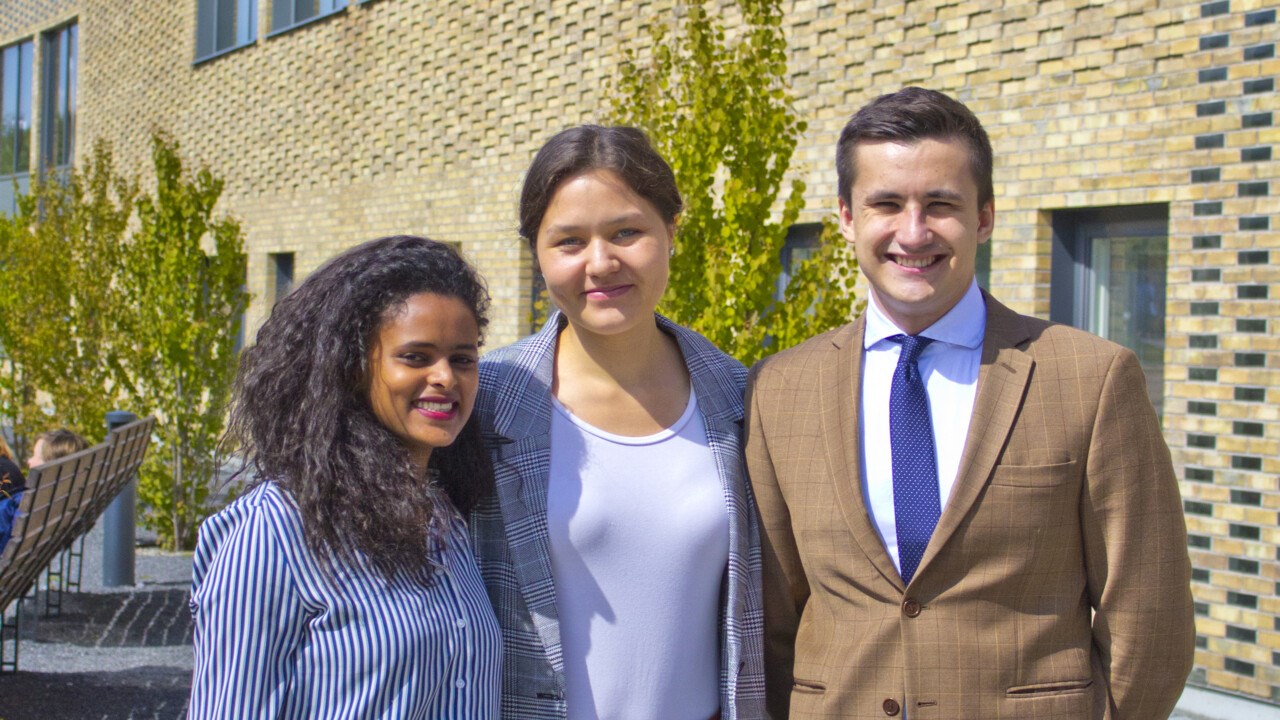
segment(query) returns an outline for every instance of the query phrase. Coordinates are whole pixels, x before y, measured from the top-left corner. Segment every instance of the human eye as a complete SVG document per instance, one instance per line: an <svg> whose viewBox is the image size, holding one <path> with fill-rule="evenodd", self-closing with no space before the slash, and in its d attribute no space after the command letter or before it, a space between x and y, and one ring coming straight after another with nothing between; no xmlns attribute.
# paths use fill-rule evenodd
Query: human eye
<svg viewBox="0 0 1280 720"><path fill-rule="evenodd" d="M478 357L471 354L459 354L451 358L451 363L455 366L460 368L469 369L476 367L478 364Z"/></svg>
<svg viewBox="0 0 1280 720"><path fill-rule="evenodd" d="M421 367L426 365L430 362L430 358L427 354L417 351L407 351L400 353L397 357L401 362L412 367Z"/></svg>
<svg viewBox="0 0 1280 720"><path fill-rule="evenodd" d="M641 230L634 228L624 228L619 230L615 233L616 237L623 238L630 238L642 234Z"/></svg>
<svg viewBox="0 0 1280 720"><path fill-rule="evenodd" d="M581 238L570 236L566 236L553 240L551 247L567 249L574 249L580 247L584 244Z"/></svg>

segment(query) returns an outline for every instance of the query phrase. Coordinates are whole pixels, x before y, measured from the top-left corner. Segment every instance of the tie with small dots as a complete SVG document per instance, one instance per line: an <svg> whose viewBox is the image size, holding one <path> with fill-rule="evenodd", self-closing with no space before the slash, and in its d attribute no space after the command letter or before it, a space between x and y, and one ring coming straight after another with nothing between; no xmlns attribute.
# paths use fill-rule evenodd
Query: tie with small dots
<svg viewBox="0 0 1280 720"><path fill-rule="evenodd" d="M924 348L933 340L929 338L899 334L887 339L903 346L892 380L890 399L890 432L894 505L901 578L908 584L913 577L940 516L940 502L936 453L927 396L917 362Z"/></svg>

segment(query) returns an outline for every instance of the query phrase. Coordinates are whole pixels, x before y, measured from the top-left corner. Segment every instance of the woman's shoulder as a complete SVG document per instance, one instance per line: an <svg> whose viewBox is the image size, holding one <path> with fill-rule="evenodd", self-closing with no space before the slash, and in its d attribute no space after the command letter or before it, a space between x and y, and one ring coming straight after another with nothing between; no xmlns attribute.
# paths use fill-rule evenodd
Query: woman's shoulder
<svg viewBox="0 0 1280 720"><path fill-rule="evenodd" d="M745 385L747 370L741 362L721 350L697 331L678 324L660 315L658 321L660 326L675 337L685 358L686 364L691 374L709 374L726 387L741 390Z"/></svg>
<svg viewBox="0 0 1280 720"><path fill-rule="evenodd" d="M201 557L215 554L234 537L233 545L268 543L274 545L278 543L286 549L293 545L291 537L301 534L301 521L297 509L287 492L271 481L264 481L253 486L220 511L207 519L200 527L196 553L197 564Z"/></svg>

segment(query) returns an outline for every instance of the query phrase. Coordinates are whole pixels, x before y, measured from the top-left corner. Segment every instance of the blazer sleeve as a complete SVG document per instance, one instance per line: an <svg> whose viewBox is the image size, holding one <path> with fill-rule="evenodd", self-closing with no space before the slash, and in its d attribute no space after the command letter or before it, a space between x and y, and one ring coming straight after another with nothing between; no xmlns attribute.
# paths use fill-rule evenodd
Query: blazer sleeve
<svg viewBox="0 0 1280 720"><path fill-rule="evenodd" d="M1080 501L1089 596L1094 609L1093 638L1098 670L1106 677L1113 720L1168 718L1183 690L1194 656L1194 623L1184 515L1178 486L1160 424L1147 397L1146 382L1134 354L1126 349L1115 356L1104 381L1087 461L1087 484Z"/></svg>
<svg viewBox="0 0 1280 720"><path fill-rule="evenodd" d="M195 659L189 719L277 718L288 705L291 659L305 631L305 610L286 557L286 548L266 508L249 508L238 518L214 516L201 527L195 558L195 580L191 602L193 618Z"/></svg>
<svg viewBox="0 0 1280 720"><path fill-rule="evenodd" d="M746 396L747 434L745 445L747 472L754 491L761 519L760 527L763 562L762 592L764 609L764 657L767 710L773 719L780 720L788 717L790 696L793 682L794 647L800 617L809 596L808 585L791 528L790 513L780 486L769 449L760 397L768 394L756 392L767 372L762 364L753 368L748 381Z"/></svg>

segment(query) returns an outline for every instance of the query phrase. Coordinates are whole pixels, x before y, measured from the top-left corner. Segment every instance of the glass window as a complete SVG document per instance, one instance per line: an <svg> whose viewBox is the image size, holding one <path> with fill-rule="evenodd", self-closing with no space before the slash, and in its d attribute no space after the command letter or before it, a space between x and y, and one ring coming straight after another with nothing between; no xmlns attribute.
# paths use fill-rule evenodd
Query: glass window
<svg viewBox="0 0 1280 720"><path fill-rule="evenodd" d="M197 23L196 60L208 58L228 50L250 44L256 38L256 0L197 0Z"/></svg>
<svg viewBox="0 0 1280 720"><path fill-rule="evenodd" d="M78 27L74 24L45 35L44 46L44 71L42 79L42 93L43 106L41 134L44 166L48 168L66 168L72 164L74 153L74 136L76 116Z"/></svg>
<svg viewBox="0 0 1280 720"><path fill-rule="evenodd" d="M33 42L27 41L0 49L0 212L13 213L16 209L16 197L27 189L31 150L32 86Z"/></svg>
<svg viewBox="0 0 1280 720"><path fill-rule="evenodd" d="M272 11L272 31L280 31L304 23L309 20L336 12L346 7L348 0L274 0Z"/></svg>
<svg viewBox="0 0 1280 720"><path fill-rule="evenodd" d="M1150 398L1158 413L1162 411L1165 338L1165 316L1168 243L1167 235L1168 205L1150 205L1103 208L1055 212L1050 319L1079 327L1129 348L1136 354L1146 376Z"/></svg>
<svg viewBox="0 0 1280 720"><path fill-rule="evenodd" d="M294 284L294 263L295 253L269 253L269 262L273 275L270 300L272 306L291 292Z"/></svg>
<svg viewBox="0 0 1280 720"><path fill-rule="evenodd" d="M822 230L822 223L798 223L788 228L786 239L780 252L781 270L776 283L774 297L780 301L784 298L786 289L799 265L816 253L819 248Z"/></svg>

